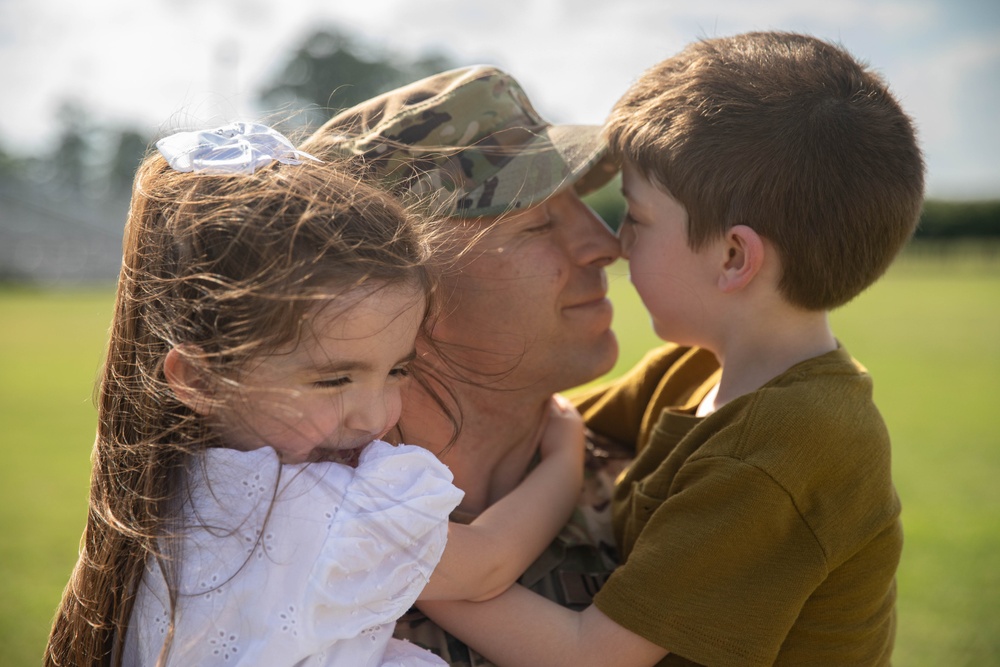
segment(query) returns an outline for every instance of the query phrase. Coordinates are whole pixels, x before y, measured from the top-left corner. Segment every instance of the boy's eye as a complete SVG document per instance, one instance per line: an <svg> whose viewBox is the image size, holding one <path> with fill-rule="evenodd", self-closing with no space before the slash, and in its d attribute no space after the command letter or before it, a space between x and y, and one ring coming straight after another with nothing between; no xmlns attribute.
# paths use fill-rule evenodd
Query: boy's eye
<svg viewBox="0 0 1000 667"><path fill-rule="evenodd" d="M335 388L345 386L351 382L350 378L346 376L342 376L342 377L320 380L313 383L315 387L324 388Z"/></svg>

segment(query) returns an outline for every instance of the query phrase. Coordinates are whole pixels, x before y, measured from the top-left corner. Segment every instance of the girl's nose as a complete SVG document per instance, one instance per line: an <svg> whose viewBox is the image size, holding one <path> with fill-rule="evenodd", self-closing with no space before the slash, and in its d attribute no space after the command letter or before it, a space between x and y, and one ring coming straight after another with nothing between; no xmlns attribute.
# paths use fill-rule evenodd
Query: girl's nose
<svg viewBox="0 0 1000 667"><path fill-rule="evenodd" d="M401 408L401 403L398 390L388 389L370 393L366 396L359 396L357 401L349 407L349 411L344 420L344 426L353 431L371 434L372 438L380 437L393 427L398 420Z"/></svg>

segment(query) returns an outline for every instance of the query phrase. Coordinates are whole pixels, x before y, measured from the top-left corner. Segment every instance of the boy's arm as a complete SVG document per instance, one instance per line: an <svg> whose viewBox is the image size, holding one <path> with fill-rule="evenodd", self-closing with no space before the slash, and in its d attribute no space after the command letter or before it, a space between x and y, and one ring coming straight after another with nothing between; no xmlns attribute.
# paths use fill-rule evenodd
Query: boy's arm
<svg viewBox="0 0 1000 667"><path fill-rule="evenodd" d="M593 605L581 612L566 609L519 586L514 586L500 595L485 602L441 601L418 603L421 610L437 623L474 648L494 663L506 666L588 667L613 664L619 667L639 667L656 665L668 653L665 649L626 629L614 622Z"/></svg>
<svg viewBox="0 0 1000 667"><path fill-rule="evenodd" d="M544 550L571 516L582 487L583 475L584 441L582 419L567 399L554 396L540 444L542 460L520 485L485 511L469 525L449 523L448 542L440 561L419 599L481 600L491 598L510 587Z"/></svg>

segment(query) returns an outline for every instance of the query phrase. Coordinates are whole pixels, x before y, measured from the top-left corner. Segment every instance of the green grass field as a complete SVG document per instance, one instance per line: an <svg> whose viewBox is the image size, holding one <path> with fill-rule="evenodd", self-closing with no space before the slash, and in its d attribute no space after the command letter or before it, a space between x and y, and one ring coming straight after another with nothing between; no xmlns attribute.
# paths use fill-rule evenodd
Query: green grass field
<svg viewBox="0 0 1000 667"><path fill-rule="evenodd" d="M947 258L909 253L878 284L832 318L842 343L873 372L877 398L894 437L894 471L904 506L906 545L899 573L899 627L894 664L904 667L930 665L1000 665L1000 485L1000 412L995 404L1000 397L1000 259L968 254ZM0 288L0 433L5 458L0 473L0 666L38 665L54 609L73 563L86 513L89 456L95 425L92 391L100 363L113 299L110 289L51 292ZM622 270L612 266L612 287L622 356L614 374L633 364L656 340Z"/></svg>

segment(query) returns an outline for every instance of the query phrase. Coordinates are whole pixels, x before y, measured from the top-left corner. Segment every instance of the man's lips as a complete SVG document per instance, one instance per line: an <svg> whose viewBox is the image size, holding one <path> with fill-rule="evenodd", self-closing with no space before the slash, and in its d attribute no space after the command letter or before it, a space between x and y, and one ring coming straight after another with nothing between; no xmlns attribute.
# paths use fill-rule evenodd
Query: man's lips
<svg viewBox="0 0 1000 667"><path fill-rule="evenodd" d="M607 274L602 270L598 276L593 278L576 284L576 288L580 290L577 294L570 293L567 301L571 304L563 308L567 309L597 307L603 307L611 304L607 297L609 289Z"/></svg>
<svg viewBox="0 0 1000 667"><path fill-rule="evenodd" d="M571 305L564 307L564 310L568 310L594 308L603 308L612 305L606 294L601 294L591 298L577 302Z"/></svg>

